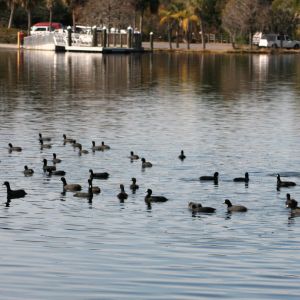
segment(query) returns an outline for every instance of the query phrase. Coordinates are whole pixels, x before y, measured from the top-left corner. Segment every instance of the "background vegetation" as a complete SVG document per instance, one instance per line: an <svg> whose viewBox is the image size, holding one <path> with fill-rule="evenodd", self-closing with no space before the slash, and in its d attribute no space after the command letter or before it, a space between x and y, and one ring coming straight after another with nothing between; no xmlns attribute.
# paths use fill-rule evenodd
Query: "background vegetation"
<svg viewBox="0 0 300 300"><path fill-rule="evenodd" d="M151 31L155 32L157 38L169 41L172 48L171 42L185 41L188 47L191 42L198 41L203 43L203 48L211 35L228 36L234 45L238 41L248 42L255 31L259 31L288 34L295 38L298 38L298 28L300 9L300 0L176 0L45 0L0 0L0 27L29 30L32 24L41 21L59 22L65 25L90 25L105 26L109 28L127 28L129 25L142 32L145 37ZM4 35L3 28L0 35Z"/></svg>

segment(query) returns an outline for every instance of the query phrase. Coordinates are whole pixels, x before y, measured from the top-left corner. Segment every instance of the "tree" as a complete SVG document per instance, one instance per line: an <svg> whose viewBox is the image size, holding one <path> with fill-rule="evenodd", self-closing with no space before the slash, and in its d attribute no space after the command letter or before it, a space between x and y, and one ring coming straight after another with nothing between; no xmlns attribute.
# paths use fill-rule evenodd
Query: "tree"
<svg viewBox="0 0 300 300"><path fill-rule="evenodd" d="M161 8L159 11L160 20L160 24L167 24L168 37L169 47L171 50L172 48L172 29L174 20L173 16L174 12L170 7L169 9Z"/></svg>
<svg viewBox="0 0 300 300"><path fill-rule="evenodd" d="M51 31L52 18L53 16L53 9L55 2L55 0L46 0L46 6L49 11L49 25Z"/></svg>
<svg viewBox="0 0 300 300"><path fill-rule="evenodd" d="M32 10L37 4L41 3L42 0L19 0L21 1L21 5L24 7L27 12L27 17L28 21L27 28L28 34L29 36L30 32L32 21Z"/></svg>
<svg viewBox="0 0 300 300"><path fill-rule="evenodd" d="M73 29L75 32L76 22L76 10L77 10L82 6L83 6L86 1L87 0L63 0L66 5L68 6L71 11L72 15L72 23Z"/></svg>
<svg viewBox="0 0 300 300"><path fill-rule="evenodd" d="M12 26L13 19L16 5L18 4L18 0L6 0L7 7L10 9L10 15L8 24L8 28L9 30Z"/></svg>

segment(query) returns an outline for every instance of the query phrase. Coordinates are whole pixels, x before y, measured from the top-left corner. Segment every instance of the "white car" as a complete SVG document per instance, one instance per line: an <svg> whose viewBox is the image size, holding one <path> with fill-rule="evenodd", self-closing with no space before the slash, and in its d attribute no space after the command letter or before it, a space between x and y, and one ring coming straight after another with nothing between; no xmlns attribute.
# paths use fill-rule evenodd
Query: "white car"
<svg viewBox="0 0 300 300"><path fill-rule="evenodd" d="M295 49L299 49L300 47L300 41L295 40L291 40L288 35L272 34L263 34L260 39L259 42L258 46L260 47L271 48L280 48Z"/></svg>

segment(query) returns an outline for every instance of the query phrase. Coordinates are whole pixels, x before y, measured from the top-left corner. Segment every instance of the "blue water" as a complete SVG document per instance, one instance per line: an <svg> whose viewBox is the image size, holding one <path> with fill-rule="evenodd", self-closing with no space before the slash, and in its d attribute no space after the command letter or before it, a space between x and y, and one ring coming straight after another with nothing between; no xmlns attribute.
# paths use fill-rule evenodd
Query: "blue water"
<svg viewBox="0 0 300 300"><path fill-rule="evenodd" d="M23 198L7 202L5 186L0 187L0 294L3 299L267 299L299 299L300 287L300 218L294 217L285 206L286 192L297 200L300 194L300 158L299 151L300 129L300 63L298 55L241 55L161 54L143 55L58 54L34 51L22 53L0 50L0 182L9 181L13 189L24 188L28 194ZM66 178L68 183L80 183L87 192L90 167L96 172L110 172L109 180L94 180L94 184L101 187L103 193L94 196L92 203L84 199L75 198L71 192L62 195L62 183L59 176L48 177L42 170L42 160L46 157L51 165L52 152L63 160L56 168L67 171ZM193 214L187 209L190 201L217 208L214 214ZM170 200L165 203L153 203L151 210L145 205L144 198L149 187L155 195L163 195ZM80 156L69 144L63 145L63 133L79 142L91 153ZM224 203L225 198L248 207L248 212L228 214ZM142 170L141 161L129 162L130 150L154 163L151 169ZM283 179L295 181L298 185L289 189L276 190L276 176L279 172ZM52 148L41 150L38 139L38 132L52 137ZM216 170L220 173L219 185L198 181L199 176L212 175ZM103 141L111 146L110 151L92 153L91 140L99 144ZM243 176L247 170L250 176L249 186L231 181L234 177ZM129 196L122 204L117 197L122 182ZM140 188L134 195L128 187L132 177L136 177ZM33 177L25 177L23 173L24 164L35 170ZM7 151L9 142L24 149L19 153ZM183 148L187 157L183 162L177 158Z"/></svg>

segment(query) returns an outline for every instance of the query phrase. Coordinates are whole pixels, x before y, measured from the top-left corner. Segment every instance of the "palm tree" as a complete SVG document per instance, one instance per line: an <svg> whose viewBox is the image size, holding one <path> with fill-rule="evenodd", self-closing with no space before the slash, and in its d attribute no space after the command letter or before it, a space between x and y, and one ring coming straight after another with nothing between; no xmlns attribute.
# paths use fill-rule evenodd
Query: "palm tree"
<svg viewBox="0 0 300 300"><path fill-rule="evenodd" d="M49 27L51 31L52 24L53 10L53 9L55 2L55 0L46 0L46 4L47 8L49 11Z"/></svg>
<svg viewBox="0 0 300 300"><path fill-rule="evenodd" d="M173 17L173 13L171 10L167 10L167 9L162 8L159 10L160 20L160 24L167 24L168 36L169 48L172 49L172 24L174 20Z"/></svg>
<svg viewBox="0 0 300 300"><path fill-rule="evenodd" d="M158 0L132 0L131 3L134 8L135 11L140 13L140 32L142 36L143 31L144 15L145 12L149 7L151 14L155 14L158 12L160 1Z"/></svg>
<svg viewBox="0 0 300 300"><path fill-rule="evenodd" d="M28 26L27 30L28 32L28 36L30 33L31 25L32 21L32 17L31 14L32 10L37 4L42 2L42 0L20 0L21 4L25 9L27 11L28 21Z"/></svg>
<svg viewBox="0 0 300 300"><path fill-rule="evenodd" d="M200 23L201 38L202 42L203 50L206 48L205 41L204 23L204 8L206 4L206 1L204 0L190 0L190 4L193 8L196 15L198 15L199 25Z"/></svg>
<svg viewBox="0 0 300 300"><path fill-rule="evenodd" d="M199 19L198 16L193 13L192 9L189 6L175 14L176 19L178 19L180 20L180 24L186 37L187 45L187 49L190 49L190 37L193 25L197 25L199 23Z"/></svg>

